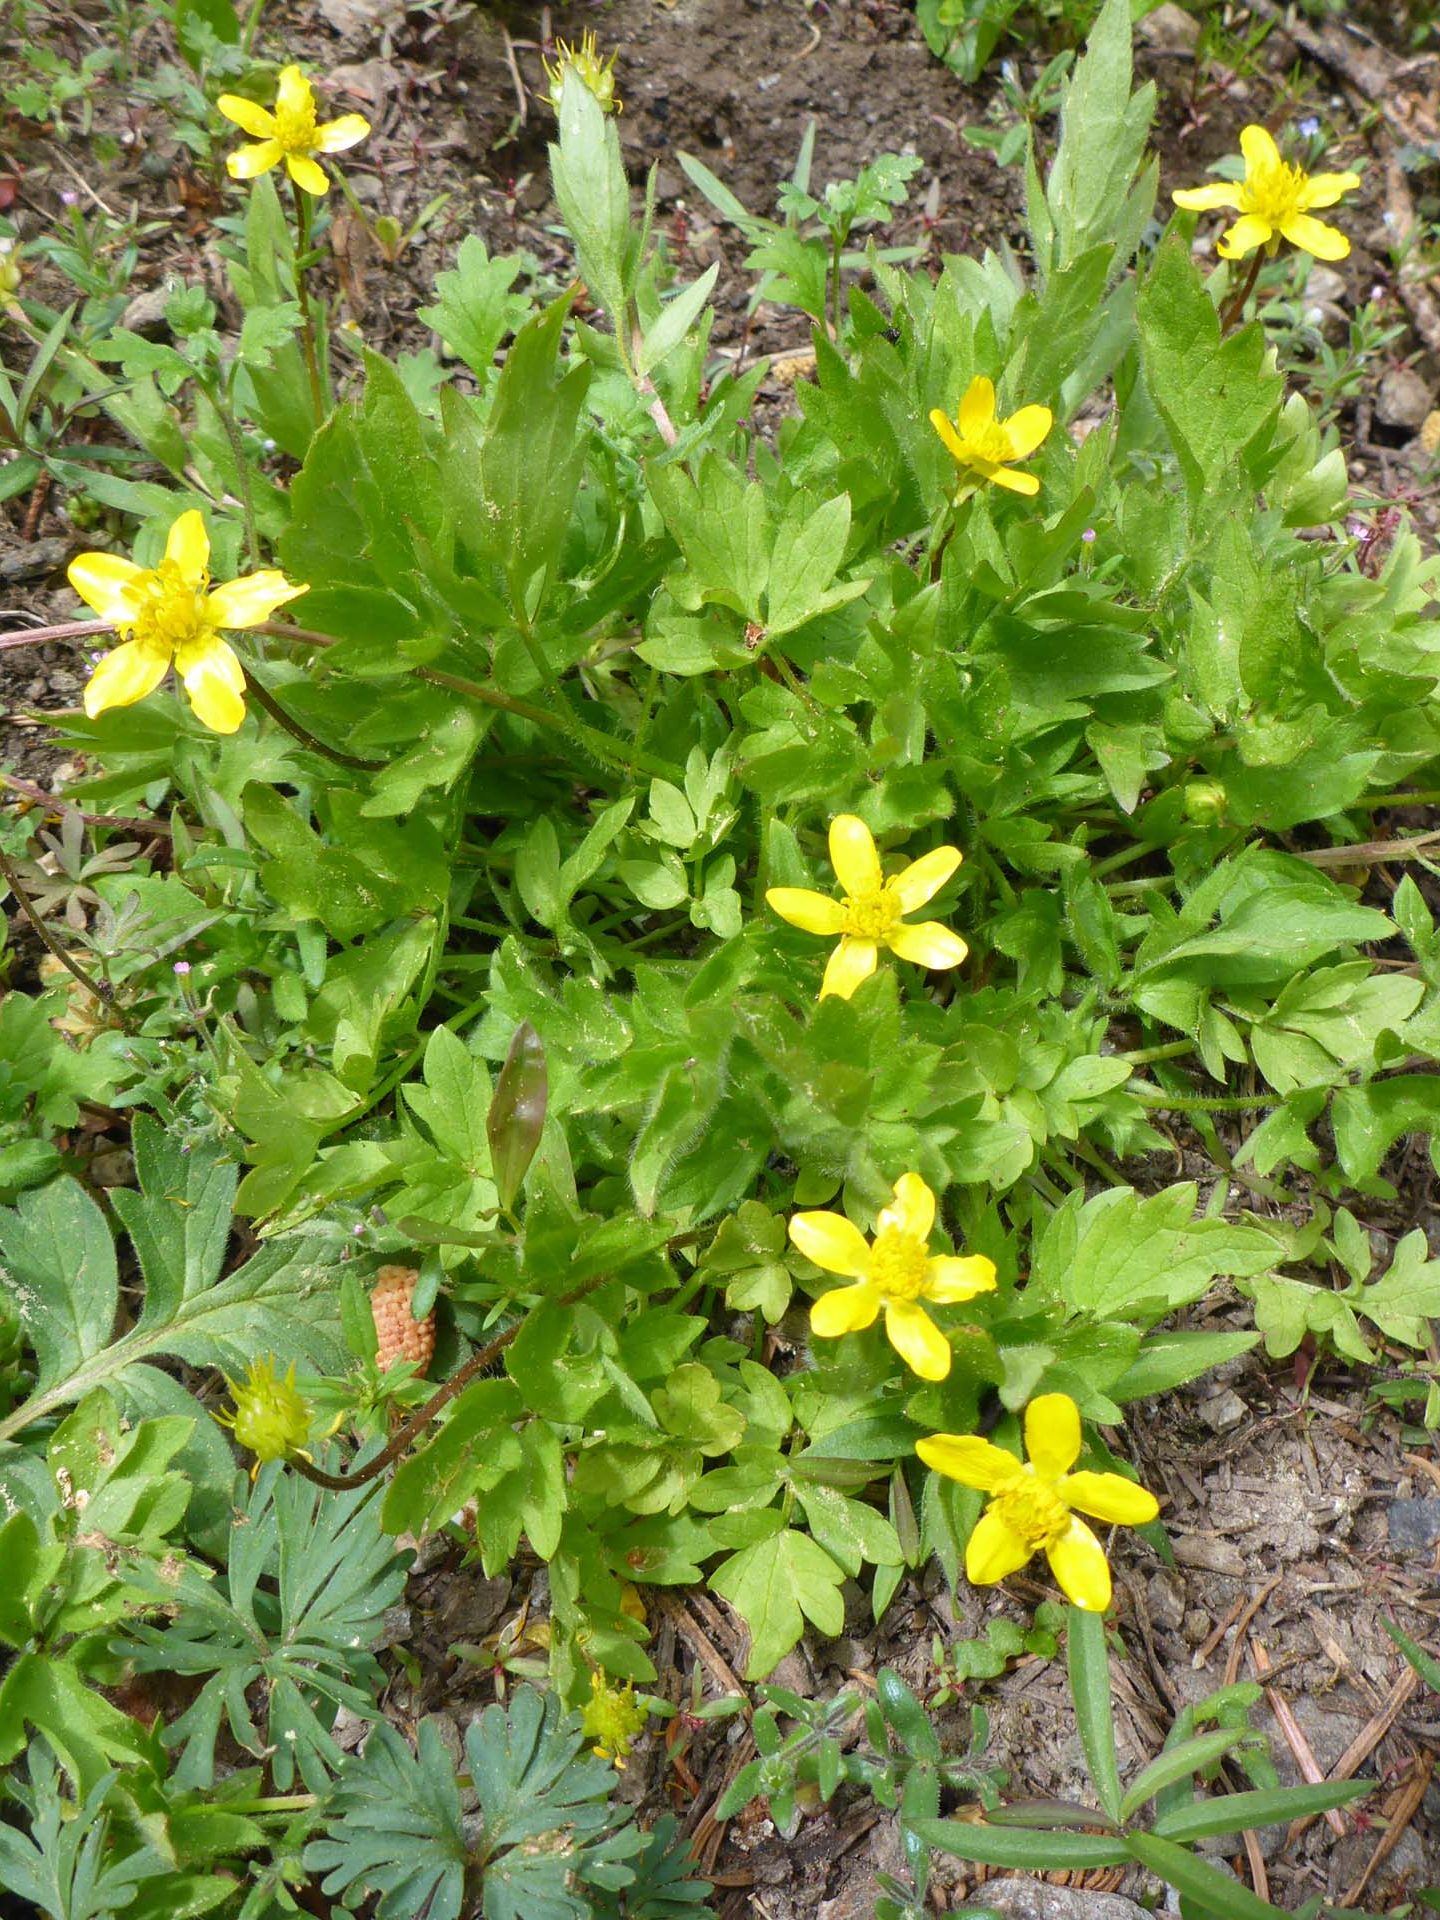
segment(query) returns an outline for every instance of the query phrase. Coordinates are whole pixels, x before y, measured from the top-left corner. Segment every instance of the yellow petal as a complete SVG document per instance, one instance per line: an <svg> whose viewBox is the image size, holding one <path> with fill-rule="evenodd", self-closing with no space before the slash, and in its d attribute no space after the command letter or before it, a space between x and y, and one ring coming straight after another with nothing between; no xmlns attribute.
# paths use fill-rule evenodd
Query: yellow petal
<svg viewBox="0 0 1440 1920"><path fill-rule="evenodd" d="M1256 214L1247 213L1242 215L1222 236L1216 247L1221 257L1228 259L1242 258L1269 242L1275 230L1270 221Z"/></svg>
<svg viewBox="0 0 1440 1920"><path fill-rule="evenodd" d="M307 586L291 584L280 571L263 570L221 585L208 595L205 605L205 618L210 625L217 628L244 629L266 622L278 607L308 591Z"/></svg>
<svg viewBox="0 0 1440 1920"><path fill-rule="evenodd" d="M877 1291L867 1283L861 1282L854 1285L835 1289L823 1295L811 1305L811 1330L817 1336L831 1338L868 1328L874 1321L879 1310L880 1300Z"/></svg>
<svg viewBox="0 0 1440 1920"><path fill-rule="evenodd" d="M1039 447L1051 431L1054 416L1051 409L1045 406L1032 404L1021 408L1004 422L1004 430L1010 443L1012 459L1024 460Z"/></svg>
<svg viewBox="0 0 1440 1920"><path fill-rule="evenodd" d="M830 955L822 981L820 999L834 995L848 1000L868 976L874 972L878 958L878 949L875 941L855 939L847 936L842 939Z"/></svg>
<svg viewBox="0 0 1440 1920"><path fill-rule="evenodd" d="M275 121L272 113L255 102L240 96L225 94L217 98L216 105L221 114L258 141L273 139L275 132Z"/></svg>
<svg viewBox="0 0 1440 1920"><path fill-rule="evenodd" d="M1068 1475L1056 1489L1069 1506L1109 1524L1140 1525L1158 1518L1159 1503L1149 1491L1118 1474L1083 1471Z"/></svg>
<svg viewBox="0 0 1440 1920"><path fill-rule="evenodd" d="M968 440L973 440L996 420L996 400L994 384L986 375L976 375L961 400L958 412L958 424L961 435Z"/></svg>
<svg viewBox="0 0 1440 1920"><path fill-rule="evenodd" d="M946 845L933 849L914 861L888 883L891 892L899 902L903 913L908 914L924 906L940 891L962 862L963 857L959 849Z"/></svg>
<svg viewBox="0 0 1440 1920"><path fill-rule="evenodd" d="M1046 1550L1052 1573L1067 1598L1081 1610L1102 1613L1108 1608L1112 1594L1111 1576L1103 1548L1093 1532L1084 1522L1072 1516L1067 1532Z"/></svg>
<svg viewBox="0 0 1440 1920"><path fill-rule="evenodd" d="M1280 229L1283 236L1292 243L1322 260L1334 261L1346 258L1350 252L1350 241L1340 230L1305 213L1295 213L1282 223Z"/></svg>
<svg viewBox="0 0 1440 1920"><path fill-rule="evenodd" d="M916 1453L928 1467L968 1487L989 1492L1016 1478L1023 1470L1014 1455L980 1436L942 1434L916 1441Z"/></svg>
<svg viewBox="0 0 1440 1920"><path fill-rule="evenodd" d="M66 576L79 597L103 619L120 625L133 620L143 599L143 584L148 577L147 572L123 557L97 551L82 553L70 561Z"/></svg>
<svg viewBox="0 0 1440 1920"><path fill-rule="evenodd" d="M958 1304L996 1287L996 1270L993 1262L984 1256L935 1256L929 1260L924 1287L924 1297L936 1304Z"/></svg>
<svg viewBox="0 0 1440 1920"><path fill-rule="evenodd" d="M245 717L243 668L237 656L227 643L217 637L190 643L177 652L176 663L192 707L200 721L214 732L228 735L238 730Z"/></svg>
<svg viewBox="0 0 1440 1920"><path fill-rule="evenodd" d="M1067 1473L1079 1455L1081 1440L1081 1427L1078 1409L1070 1396L1060 1393L1050 1393L1031 1401L1025 1412L1024 1430L1027 1457L1042 1479L1054 1480Z"/></svg>
<svg viewBox="0 0 1440 1920"><path fill-rule="evenodd" d="M168 650L132 640L112 650L96 666L84 690L83 701L85 712L92 719L109 708L129 706L141 700L155 688L164 676L169 663Z"/></svg>
<svg viewBox="0 0 1440 1920"><path fill-rule="evenodd" d="M278 140L269 139L257 145L243 147L227 156L226 165L229 176L236 180L244 180L256 177L276 165L284 155Z"/></svg>
<svg viewBox="0 0 1440 1920"><path fill-rule="evenodd" d="M370 123L360 114L348 114L317 127L315 135L315 149L319 152L329 154L350 149L367 137L371 130Z"/></svg>
<svg viewBox="0 0 1440 1920"><path fill-rule="evenodd" d="M811 890L795 888L771 888L766 893L767 904L785 921L810 933L828 937L839 934L845 922L845 909L840 901Z"/></svg>
<svg viewBox="0 0 1440 1920"><path fill-rule="evenodd" d="M928 1240L933 1227L936 1209L935 1196L920 1175L909 1171L895 1182L892 1203L883 1210L876 1224L877 1233L889 1228L924 1242Z"/></svg>
<svg viewBox="0 0 1440 1920"><path fill-rule="evenodd" d="M1281 165L1281 156L1273 138L1263 126L1251 123L1241 130L1240 145L1246 164L1248 174Z"/></svg>
<svg viewBox="0 0 1440 1920"><path fill-rule="evenodd" d="M882 884L881 866L873 837L864 822L854 815L844 814L834 817L829 830L829 848L832 864L844 893L853 898L878 891Z"/></svg>
<svg viewBox="0 0 1440 1920"><path fill-rule="evenodd" d="M870 1256L869 1244L856 1226L842 1215L827 1211L795 1213L789 1221L789 1236L794 1245L817 1266L826 1271L852 1278L862 1279L868 1277Z"/></svg>
<svg viewBox="0 0 1440 1920"><path fill-rule="evenodd" d="M921 1306L915 1301L891 1301L886 1304L885 1324L887 1337L901 1357L920 1378L930 1381L943 1381L950 1372L952 1361L950 1344Z"/></svg>
<svg viewBox="0 0 1440 1920"><path fill-rule="evenodd" d="M1226 208L1240 209L1241 201L1240 184L1223 181L1190 189L1177 190L1172 193L1173 202L1183 210L1200 212Z"/></svg>
<svg viewBox="0 0 1440 1920"><path fill-rule="evenodd" d="M899 958L932 969L948 969L963 962L969 951L964 940L940 923L931 921L914 925L898 924L886 935L886 944Z"/></svg>
<svg viewBox="0 0 1440 1920"><path fill-rule="evenodd" d="M967 1578L975 1585L993 1584L1016 1572L1028 1562L1034 1550L1028 1541L1007 1523L996 1508L990 1507L983 1513L973 1529L967 1544L965 1564Z"/></svg>
<svg viewBox="0 0 1440 1920"><path fill-rule="evenodd" d="M1308 210L1332 206L1337 203L1345 193L1357 189L1362 182L1358 173L1346 172L1311 175L1306 182L1301 199L1302 210Z"/></svg>
<svg viewBox="0 0 1440 1920"><path fill-rule="evenodd" d="M964 445L954 425L946 414L939 409L932 409L929 416L932 425L953 457L962 464L966 461L966 453Z"/></svg>
<svg viewBox="0 0 1440 1920"><path fill-rule="evenodd" d="M165 558L176 566L187 587L199 586L206 572L210 554L210 543L203 516L198 509L190 509L180 515L172 525L167 538Z"/></svg>
<svg viewBox="0 0 1440 1920"><path fill-rule="evenodd" d="M286 169L292 181L304 191L317 198L329 192L329 180L316 161L307 156L289 152L286 156Z"/></svg>
<svg viewBox="0 0 1440 1920"><path fill-rule="evenodd" d="M1029 497L1037 494L1040 489L1040 481L1035 475L1002 467L996 467L987 472L986 477L998 485L1012 492Z"/></svg>
<svg viewBox="0 0 1440 1920"><path fill-rule="evenodd" d="M277 119L282 116L293 120L303 117L307 112L313 114L315 103L312 87L299 65L291 64L283 68L278 78L276 112Z"/></svg>

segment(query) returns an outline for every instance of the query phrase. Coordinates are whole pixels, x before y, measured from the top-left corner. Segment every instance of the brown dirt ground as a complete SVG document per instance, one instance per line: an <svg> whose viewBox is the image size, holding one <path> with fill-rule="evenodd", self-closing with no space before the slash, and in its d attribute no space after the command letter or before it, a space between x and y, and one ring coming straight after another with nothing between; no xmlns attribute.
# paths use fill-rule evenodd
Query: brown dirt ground
<svg viewBox="0 0 1440 1920"><path fill-rule="evenodd" d="M996 70L967 90L928 55L911 14L892 0L616 0L608 7L491 10L452 0L406 11L399 0L283 0L269 11L261 44L324 73L340 109L363 107L378 129L350 170L366 204L409 221L440 190L448 205L394 266L376 258L348 217L336 227L347 309L380 344L424 344L412 316L465 233L479 230L493 250L527 248L547 270L565 270L546 190L540 42L592 26L620 53L624 148L637 176L658 161L661 230L687 271L722 257L716 344L748 355L805 348L800 316L764 310L747 330L741 246L714 222L673 161L679 148L703 158L754 210L769 211L809 115L817 118L816 179L844 176L881 150L916 151L925 164L888 239L946 253L1020 239L1018 178L962 138L1001 112ZM1373 1408L1357 1372L1300 1373L1253 1357L1136 1415L1126 1441L1148 1484L1164 1494L1175 1567L1132 1540L1117 1548L1118 1622L1126 1653L1115 1664L1122 1771L1153 1755L1176 1708L1237 1674L1248 1678L1260 1647L1315 1761L1325 1770L1394 1694L1407 1669L1378 1624L1384 1615L1433 1645L1440 1606L1440 1563L1433 1552L1403 1554L1389 1540L1386 1503L1440 1487L1433 1444L1412 1450L1396 1414ZM649 1812L673 1804L708 1847L723 1913L775 1920L855 1920L872 1912L874 1871L902 1866L894 1822L862 1799L842 1797L783 1842L757 1808L717 1835L707 1813L739 1758L737 1722L700 1734L689 1756L699 1793L685 1789L657 1737L639 1749L626 1788ZM1305 64L1277 33L1249 70L1232 71L1155 47L1141 57L1162 88L1156 133L1166 187L1196 179L1248 119L1321 114L1349 159L1367 138L1332 74ZM931 1639L972 1638L995 1613L1023 1621L1044 1587L1024 1579L952 1601L934 1569L905 1584L878 1631L857 1592L847 1636L798 1648L777 1677L801 1692L826 1695L891 1663L920 1691L932 1686ZM1291 1845L1277 1832L1260 1840L1271 1896L1287 1907L1315 1894L1337 1901L1356 1886L1394 1810L1436 1753L1440 1707L1416 1687L1361 1770L1383 1784L1339 1838L1322 1820ZM160 111L132 101L120 131L126 159L85 183L111 201L177 216L143 245L137 292L177 268L222 288L208 227L222 200L164 141ZM991 1712L993 1762L1009 1767L1013 1793L1085 1797L1062 1664L1026 1658L1001 1680L969 1687ZM486 1582L441 1558L412 1582L412 1645L430 1677L418 1697L395 1696L400 1713L444 1707L461 1719L487 1688L448 1654L455 1641L479 1641L515 1614L522 1583ZM62 576L66 556L84 544L54 501L25 529L22 501L0 512L0 608L33 620L74 617ZM84 662L58 648L0 653L0 697L12 711L2 756L12 771L49 780L59 758L14 710L74 703ZM687 1700L697 1660L711 1697L745 1653L734 1619L702 1594L659 1614L655 1650L671 1697ZM1343 416L1362 516L1400 498L1433 527L1435 487L1408 445L1372 439L1372 387ZM86 155L83 141L60 148L13 115L0 122L0 167L18 175L21 234L41 231ZM1364 1906L1379 1911L1440 1880L1440 1788L1432 1787L1364 1888ZM1368 182L1345 279L1351 300L1375 286L1396 313L1378 167ZM1401 1204L1373 1223L1388 1239L1432 1218L1432 1175L1408 1165ZM82 52L101 28L100 0L81 0L58 31ZM1261 1716L1284 1779L1302 1777L1293 1744L1270 1711ZM1377 10L1373 25L1407 53L1423 10L1397 21ZM1434 385L1439 370L1409 335L1391 351ZM142 14L136 57L165 53L163 20ZM940 1873L936 1908L977 1888L954 1864ZM1246 1324L1243 1307L1211 1304L1208 1324ZM1031 80L1045 53L1016 48L1016 70Z"/></svg>

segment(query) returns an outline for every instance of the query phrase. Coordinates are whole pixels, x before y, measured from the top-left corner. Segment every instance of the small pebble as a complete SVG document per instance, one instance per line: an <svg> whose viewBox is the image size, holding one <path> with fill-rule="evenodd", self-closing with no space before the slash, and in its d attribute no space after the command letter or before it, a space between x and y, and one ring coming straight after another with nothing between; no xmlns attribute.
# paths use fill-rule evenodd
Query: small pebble
<svg viewBox="0 0 1440 1920"><path fill-rule="evenodd" d="M1387 1511L1390 1545L1402 1551L1425 1551L1440 1541L1440 1497L1422 1497L1391 1501Z"/></svg>

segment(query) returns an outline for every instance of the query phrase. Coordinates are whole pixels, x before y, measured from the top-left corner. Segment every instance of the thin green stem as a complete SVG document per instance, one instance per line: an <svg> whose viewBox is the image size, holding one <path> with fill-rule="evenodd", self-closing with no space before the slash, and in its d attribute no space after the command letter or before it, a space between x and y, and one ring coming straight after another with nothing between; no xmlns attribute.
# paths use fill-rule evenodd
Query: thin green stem
<svg viewBox="0 0 1440 1920"><path fill-rule="evenodd" d="M1181 1057L1194 1051L1194 1041L1182 1040L1125 1052L1116 1057L1131 1065L1141 1065L1164 1060Z"/></svg>
<svg viewBox="0 0 1440 1920"><path fill-rule="evenodd" d="M1157 1087L1132 1083L1124 1089L1146 1105L1163 1110L1202 1112L1241 1112L1274 1108L1284 1104L1279 1098L1263 1096L1232 1096L1216 1097L1170 1094Z"/></svg>
<svg viewBox="0 0 1440 1920"><path fill-rule="evenodd" d="M322 424L327 411L319 365L314 317L307 283L311 216L308 197L293 180L291 184L296 217L296 242L294 271L297 299L301 313L302 349L309 383L316 426Z"/></svg>
<svg viewBox="0 0 1440 1920"><path fill-rule="evenodd" d="M249 565L253 571L260 567L259 539L255 515L251 473L242 436L228 400L222 398L218 384L206 382L201 385L218 418L229 442L236 466Z"/></svg>
<svg viewBox="0 0 1440 1920"><path fill-rule="evenodd" d="M585 724L567 712L566 717L475 682L428 667L416 668L417 676L549 730L562 732L597 760L629 775L635 767L678 784L683 778L683 770L638 749L627 751L623 742Z"/></svg>
<svg viewBox="0 0 1440 1920"><path fill-rule="evenodd" d="M260 17L266 0L252 0L241 32L241 49L248 56L251 52L258 29Z"/></svg>
<svg viewBox="0 0 1440 1920"><path fill-rule="evenodd" d="M1160 851L1154 845L1140 841L1095 864L1091 870L1092 878L1101 879L1145 856Z"/></svg>
<svg viewBox="0 0 1440 1920"><path fill-rule="evenodd" d="M1147 892L1161 890L1173 890L1177 883L1174 875L1158 875L1129 881L1110 884L1106 890L1112 900L1139 896Z"/></svg>
<svg viewBox="0 0 1440 1920"><path fill-rule="evenodd" d="M357 770L371 772L382 770L387 763L354 756L332 747L313 734L283 708L275 698L247 668L243 668L247 690L261 708L298 742L338 765Z"/></svg>

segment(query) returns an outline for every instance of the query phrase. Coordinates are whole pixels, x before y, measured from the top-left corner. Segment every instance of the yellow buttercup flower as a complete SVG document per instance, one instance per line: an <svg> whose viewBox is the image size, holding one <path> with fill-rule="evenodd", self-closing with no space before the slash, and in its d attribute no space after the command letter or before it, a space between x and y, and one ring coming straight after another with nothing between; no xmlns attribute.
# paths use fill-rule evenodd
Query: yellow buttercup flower
<svg viewBox="0 0 1440 1920"><path fill-rule="evenodd" d="M1312 209L1334 206L1345 193L1360 186L1360 177L1353 172L1307 175L1300 167L1285 163L1269 131L1257 124L1243 128L1239 139L1247 170L1243 182L1224 182L1173 192L1174 203L1188 211L1235 208L1241 216L1218 241L1218 252L1226 259L1240 259L1262 247L1274 255L1281 237L1324 261L1344 259L1350 252L1350 241L1341 231L1312 217Z"/></svg>
<svg viewBox="0 0 1440 1920"><path fill-rule="evenodd" d="M1111 1604L1112 1584L1104 1550L1093 1531L1075 1515L1078 1511L1110 1524L1140 1525L1157 1518L1159 1507L1154 1495L1116 1473L1071 1471L1081 1447L1081 1424L1077 1405L1064 1393L1051 1393L1032 1400L1025 1412L1026 1463L980 1436L941 1434L916 1442L917 1454L928 1466L966 1486L989 1493L991 1499L972 1532L966 1551L966 1576L976 1585L997 1583L1021 1567L1043 1548L1057 1583L1075 1607L1101 1613Z"/></svg>
<svg viewBox="0 0 1440 1920"><path fill-rule="evenodd" d="M102 619L112 622L125 642L101 658L84 690L84 709L91 719L109 708L134 704L154 690L173 662L197 717L216 733L233 734L244 720L245 675L240 661L219 630L251 628L270 619L277 607L309 590L273 570L260 571L209 590L210 541L201 512L191 508L173 522L161 566L150 571L112 553L88 552L75 557L67 570L71 586Z"/></svg>
<svg viewBox="0 0 1440 1920"><path fill-rule="evenodd" d="M958 465L976 477L974 484L989 481L1021 495L1034 496L1041 485L1036 475L1014 471L1009 463L1026 459L1044 442L1054 424L1051 408L1028 404L1003 421L998 418L994 384L986 375L975 376L961 401L955 423L939 408L931 410L930 421Z"/></svg>
<svg viewBox="0 0 1440 1920"><path fill-rule="evenodd" d="M224 94L215 103L222 114L254 138L257 144L241 148L227 157L227 170L232 179L250 180L284 161L290 179L307 193L318 197L328 192L330 182L315 157L353 148L371 132L370 124L361 114L348 114L321 125L316 124L316 103L312 87L298 66L290 65L281 70L273 113L245 97Z"/></svg>
<svg viewBox="0 0 1440 1920"><path fill-rule="evenodd" d="M847 1000L876 967L881 946L907 961L938 970L958 966L969 952L965 941L937 921L906 925L902 917L926 905L959 867L963 856L954 846L937 847L888 880L883 876L876 844L866 824L854 815L835 817L829 830L830 859L845 896L839 900L808 889L781 887L767 890L766 901L783 920L815 935L841 937L826 966L820 998L835 994Z"/></svg>
<svg viewBox="0 0 1440 1920"><path fill-rule="evenodd" d="M789 1223L790 1239L817 1267L850 1278L855 1284L824 1293L811 1308L811 1330L820 1337L833 1337L870 1327L883 1307L888 1340L914 1372L928 1381L947 1378L952 1358L950 1345L920 1304L958 1304L996 1287L995 1266L986 1256L930 1255L928 1245L936 1210L935 1196L918 1173L903 1174L894 1186L892 1203L879 1214L872 1243L845 1216L823 1211L794 1214Z"/></svg>
<svg viewBox="0 0 1440 1920"><path fill-rule="evenodd" d="M607 61L600 58L597 39L593 30L586 30L577 49L562 39L557 42L555 63L541 58L549 83L549 101L556 114L560 112L564 74L567 68L573 71L606 112L623 110L615 91L614 69L619 54L612 52Z"/></svg>

